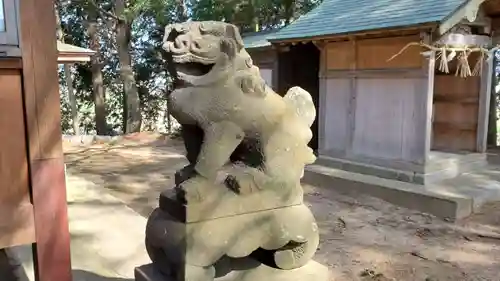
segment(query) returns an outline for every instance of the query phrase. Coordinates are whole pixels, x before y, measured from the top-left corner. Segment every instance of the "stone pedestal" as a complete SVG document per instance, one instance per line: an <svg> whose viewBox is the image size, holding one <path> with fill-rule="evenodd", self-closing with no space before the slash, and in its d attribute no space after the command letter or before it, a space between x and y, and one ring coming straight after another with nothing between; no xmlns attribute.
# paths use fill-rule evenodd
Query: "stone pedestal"
<svg viewBox="0 0 500 281"><path fill-rule="evenodd" d="M249 258L243 258L241 259L235 259L231 261L233 270L229 271L225 270L216 273L214 281L256 281L260 280L265 281L329 281L329 273L327 267L313 261L308 262L305 266L292 270L282 270L269 267ZM152 263L135 268L135 281L178 281L171 277L167 277L158 271Z"/></svg>
<svg viewBox="0 0 500 281"><path fill-rule="evenodd" d="M263 274L269 274L276 277L267 280L321 280L322 273L313 279L307 279L308 274L316 273L312 269L322 266L310 261L316 251L319 241L318 229L314 218L308 207L302 203L302 190L299 185L295 188L271 189L243 196L221 187L214 188L214 193L219 195L199 203L186 204L179 200L174 192L163 192L160 197L160 205L149 217L146 232L146 248L155 266L155 271L147 266L136 269L136 280L210 281L215 280L253 280L249 276L259 277ZM285 279L300 273L305 279ZM214 205L216 197L218 203Z"/></svg>

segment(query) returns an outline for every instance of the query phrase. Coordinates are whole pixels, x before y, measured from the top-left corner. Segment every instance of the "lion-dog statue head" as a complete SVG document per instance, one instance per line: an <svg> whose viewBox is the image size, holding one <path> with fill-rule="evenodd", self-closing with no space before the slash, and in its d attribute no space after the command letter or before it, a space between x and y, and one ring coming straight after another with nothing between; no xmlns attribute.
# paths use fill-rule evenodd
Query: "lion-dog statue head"
<svg viewBox="0 0 500 281"><path fill-rule="evenodd" d="M202 22L188 22L180 24L171 24L166 27L163 43L163 47L168 55L169 70L181 85L188 86L200 86L214 83L228 76L236 70L243 68L250 68L252 65L251 59L244 49L243 41L238 29L235 25L227 23L211 21L204 21Z"/></svg>

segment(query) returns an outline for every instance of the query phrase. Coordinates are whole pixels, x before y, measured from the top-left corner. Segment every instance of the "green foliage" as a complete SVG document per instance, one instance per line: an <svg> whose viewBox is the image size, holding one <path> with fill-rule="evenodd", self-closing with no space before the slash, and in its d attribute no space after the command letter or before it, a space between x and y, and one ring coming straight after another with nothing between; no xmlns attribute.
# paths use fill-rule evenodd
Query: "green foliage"
<svg viewBox="0 0 500 281"><path fill-rule="evenodd" d="M244 32L280 27L305 13L318 4L319 0L126 0L125 20L132 25L132 42L130 52L132 56L132 64L139 93L143 120L142 130L159 130L157 124L162 124L166 107L166 96L171 86L171 80L166 71L162 42L165 25L186 20L216 20L234 23ZM114 19L108 15L113 15L115 2L110 0L80 0L76 1L57 1L57 8L60 13L65 42L79 46L89 48L89 37L87 33L89 18L88 9L97 5L101 11L98 22L100 42L100 51L106 96L107 122L114 133L121 133L123 118L123 87L119 73ZM93 100L91 64L85 63L72 66L73 81L80 117L80 125L82 132L88 134L95 133L94 108ZM64 83L64 73L60 69L62 126L64 133L72 133L70 108Z"/></svg>

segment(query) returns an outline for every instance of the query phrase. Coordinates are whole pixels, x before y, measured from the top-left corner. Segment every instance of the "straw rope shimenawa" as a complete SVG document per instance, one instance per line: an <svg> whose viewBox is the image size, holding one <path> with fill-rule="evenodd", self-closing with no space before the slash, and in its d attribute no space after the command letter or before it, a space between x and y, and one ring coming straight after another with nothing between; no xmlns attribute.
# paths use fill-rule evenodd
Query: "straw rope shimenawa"
<svg viewBox="0 0 500 281"><path fill-rule="evenodd" d="M404 47L397 53L387 60L390 61L400 55L410 47L413 46L417 46L436 52L436 60L439 60L439 69L441 72L448 73L450 72L448 63L454 59L458 60L457 68L455 74L457 76L464 78L470 76L476 76L480 75L483 64L486 60L490 59L494 52L500 48L500 45L490 49L482 47L478 47L462 46L460 47L444 45L430 45L423 42L411 42ZM471 69L468 58L473 53L479 53L480 55L472 70Z"/></svg>

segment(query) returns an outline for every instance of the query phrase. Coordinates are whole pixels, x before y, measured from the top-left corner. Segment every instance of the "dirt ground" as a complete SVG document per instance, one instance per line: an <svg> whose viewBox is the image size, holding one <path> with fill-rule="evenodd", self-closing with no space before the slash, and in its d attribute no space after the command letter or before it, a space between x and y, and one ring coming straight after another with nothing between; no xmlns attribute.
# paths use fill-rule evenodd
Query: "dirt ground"
<svg viewBox="0 0 500 281"><path fill-rule="evenodd" d="M436 281L456 281L483 280L500 281L500 203L485 206L481 212L457 223L448 223L429 215L398 207L377 199L363 196L352 198L335 192L335 187L331 186L316 187L304 185L307 204L312 208L321 230L321 245L314 259L329 266L332 274L332 281L369 280ZM147 216L157 205L157 199L160 191L173 186L173 175L176 170L184 166L187 161L182 157L183 149L181 142L154 135L146 134L111 144L97 144L83 148L65 143L66 160L68 172L92 181L101 186L103 190L117 197L143 216Z"/></svg>

